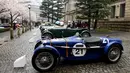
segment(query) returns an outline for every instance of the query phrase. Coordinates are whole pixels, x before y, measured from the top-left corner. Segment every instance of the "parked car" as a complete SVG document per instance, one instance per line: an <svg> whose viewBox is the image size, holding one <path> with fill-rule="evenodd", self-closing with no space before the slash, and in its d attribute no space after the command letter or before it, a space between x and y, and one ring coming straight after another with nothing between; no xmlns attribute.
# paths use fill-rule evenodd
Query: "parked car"
<svg viewBox="0 0 130 73"><path fill-rule="evenodd" d="M108 63L115 63L119 61L121 57L123 50L122 42L121 40L116 38L100 37L88 37L88 38L76 36L72 36L72 37L56 39L40 40L37 41L32 59L32 65L37 71L41 72L45 71L49 71L54 68L57 64L58 63L62 61L60 60L65 60L63 61L70 60L72 61L77 60L97 60L101 58L102 58Z"/></svg>
<svg viewBox="0 0 130 73"><path fill-rule="evenodd" d="M70 28L62 27L58 27L58 28L44 29L41 30L41 37L44 39L48 39L59 38L68 37L72 36L76 34L80 34L80 36L86 37L90 37L91 35L88 30L89 29L79 28Z"/></svg>
<svg viewBox="0 0 130 73"><path fill-rule="evenodd" d="M60 26L50 23L46 23L41 25L40 25L39 29L42 30L49 29L53 28L60 27Z"/></svg>
<svg viewBox="0 0 130 73"><path fill-rule="evenodd" d="M10 24L6 23L2 23L4 24L0 24L0 27L9 28L10 26Z"/></svg>
<svg viewBox="0 0 130 73"><path fill-rule="evenodd" d="M0 27L9 28L12 26L8 23L2 23L4 24L0 24ZM19 27L17 26L22 27L22 25L18 23L16 25L15 23L15 28ZM14 23L13 26L14 28Z"/></svg>

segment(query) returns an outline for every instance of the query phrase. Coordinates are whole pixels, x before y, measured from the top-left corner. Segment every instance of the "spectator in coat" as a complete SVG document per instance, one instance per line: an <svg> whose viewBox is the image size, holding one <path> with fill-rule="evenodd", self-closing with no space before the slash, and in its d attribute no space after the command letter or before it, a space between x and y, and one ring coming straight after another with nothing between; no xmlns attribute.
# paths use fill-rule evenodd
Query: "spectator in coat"
<svg viewBox="0 0 130 73"><path fill-rule="evenodd" d="M71 29L72 28L75 28L75 22L73 20L72 25Z"/></svg>
<svg viewBox="0 0 130 73"><path fill-rule="evenodd" d="M88 24L89 23L85 22L84 27L87 28L88 28Z"/></svg>
<svg viewBox="0 0 130 73"><path fill-rule="evenodd" d="M71 21L68 21L67 29L68 28L70 27L71 29Z"/></svg>
<svg viewBox="0 0 130 73"><path fill-rule="evenodd" d="M81 28L81 21L78 21L77 23L77 27L80 28Z"/></svg>

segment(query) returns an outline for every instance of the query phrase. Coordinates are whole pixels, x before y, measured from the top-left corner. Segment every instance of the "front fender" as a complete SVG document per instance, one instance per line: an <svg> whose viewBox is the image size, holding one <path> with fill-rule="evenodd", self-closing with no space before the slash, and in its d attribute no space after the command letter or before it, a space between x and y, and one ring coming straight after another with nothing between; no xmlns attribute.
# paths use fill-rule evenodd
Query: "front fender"
<svg viewBox="0 0 130 73"><path fill-rule="evenodd" d="M47 31L42 32L42 36L45 34L51 34L53 38L53 33L47 30Z"/></svg>
<svg viewBox="0 0 130 73"><path fill-rule="evenodd" d="M40 39L35 42L37 43L41 42L41 39Z"/></svg>
<svg viewBox="0 0 130 73"><path fill-rule="evenodd" d="M42 43L41 39L40 39L36 41L36 46L35 44L34 51L41 43L42 45Z"/></svg>
<svg viewBox="0 0 130 73"><path fill-rule="evenodd" d="M52 32L51 32L47 29L45 30L44 30L43 34L49 33L49 34L53 35Z"/></svg>
<svg viewBox="0 0 130 73"><path fill-rule="evenodd" d="M38 51L41 50L47 50L53 52L56 56L60 57L60 54L57 49L52 46L48 45L45 45L45 47L42 43L40 46L35 49L34 54Z"/></svg>
<svg viewBox="0 0 130 73"><path fill-rule="evenodd" d="M113 44L118 44L121 48L123 51L123 47L121 43L116 41L114 41L109 43L105 46L104 50L104 54L107 54L108 52L108 51Z"/></svg>

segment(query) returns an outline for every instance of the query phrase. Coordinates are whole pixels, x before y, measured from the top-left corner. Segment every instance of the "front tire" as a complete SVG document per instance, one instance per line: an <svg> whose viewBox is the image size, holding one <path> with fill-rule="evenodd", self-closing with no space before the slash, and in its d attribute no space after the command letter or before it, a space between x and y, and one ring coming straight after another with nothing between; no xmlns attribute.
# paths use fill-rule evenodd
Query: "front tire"
<svg viewBox="0 0 130 73"><path fill-rule="evenodd" d="M106 58L106 62L109 63L116 63L120 60L122 53L121 47L117 44L115 44L111 46L107 54Z"/></svg>
<svg viewBox="0 0 130 73"><path fill-rule="evenodd" d="M40 72L47 71L49 71L53 69L57 64L57 59L56 54L55 56L52 52L44 50L40 50L38 51L33 55L32 60L32 65L34 68L35 69Z"/></svg>

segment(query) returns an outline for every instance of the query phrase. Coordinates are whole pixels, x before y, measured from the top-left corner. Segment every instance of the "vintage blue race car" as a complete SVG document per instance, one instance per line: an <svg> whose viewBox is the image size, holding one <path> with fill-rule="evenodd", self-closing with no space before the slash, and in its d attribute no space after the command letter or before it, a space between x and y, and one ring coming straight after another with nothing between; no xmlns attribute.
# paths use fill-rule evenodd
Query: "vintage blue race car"
<svg viewBox="0 0 130 73"><path fill-rule="evenodd" d="M116 38L102 37L91 37L83 38L85 37L71 36L73 37L63 38L56 39L44 40L38 40L36 45L35 46L35 50L32 59L32 65L36 70L40 72L47 71L48 71L54 68L57 64L58 63L62 60L72 60L70 61L77 60L96 60L102 58L104 58L106 62L113 63L114 63L118 62L122 54L123 50L122 42L121 40Z"/></svg>

